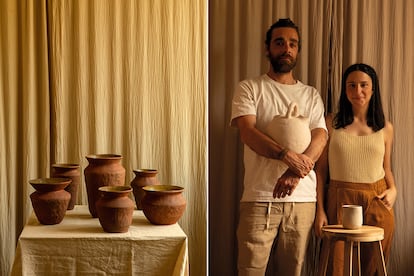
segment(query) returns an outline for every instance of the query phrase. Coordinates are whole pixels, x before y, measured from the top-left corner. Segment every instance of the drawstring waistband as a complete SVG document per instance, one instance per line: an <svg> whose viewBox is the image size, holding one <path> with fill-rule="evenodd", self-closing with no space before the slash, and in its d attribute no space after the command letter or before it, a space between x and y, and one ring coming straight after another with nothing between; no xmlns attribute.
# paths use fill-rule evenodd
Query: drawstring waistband
<svg viewBox="0 0 414 276"><path fill-rule="evenodd" d="M294 210L295 203L293 202L291 202L289 213L286 215L285 216L286 206L287 206L285 202L283 205L283 212L284 214L282 223L283 231L286 231L287 222L293 224L294 222L293 218L292 217ZM270 227L271 212L272 206L272 202L268 202L266 217L266 226L265 230L268 230Z"/></svg>
<svg viewBox="0 0 414 276"><path fill-rule="evenodd" d="M272 202L268 202L268 205L266 219L266 230L268 230L270 226L270 220L271 212Z"/></svg>

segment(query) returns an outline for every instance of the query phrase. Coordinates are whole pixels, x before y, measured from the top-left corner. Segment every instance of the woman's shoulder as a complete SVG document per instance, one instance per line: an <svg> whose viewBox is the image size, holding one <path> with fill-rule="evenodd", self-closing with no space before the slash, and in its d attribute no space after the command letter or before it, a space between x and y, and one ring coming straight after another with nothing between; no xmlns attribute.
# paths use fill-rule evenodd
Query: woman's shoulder
<svg viewBox="0 0 414 276"><path fill-rule="evenodd" d="M383 128L386 135L391 135L392 137L393 133L393 126L391 122L390 121L386 121L385 124L384 128Z"/></svg>

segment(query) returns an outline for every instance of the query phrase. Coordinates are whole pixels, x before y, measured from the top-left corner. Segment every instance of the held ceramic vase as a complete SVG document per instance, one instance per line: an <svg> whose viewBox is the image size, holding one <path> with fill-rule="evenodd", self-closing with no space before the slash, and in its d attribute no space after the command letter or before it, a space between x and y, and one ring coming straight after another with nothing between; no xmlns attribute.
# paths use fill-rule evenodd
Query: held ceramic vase
<svg viewBox="0 0 414 276"><path fill-rule="evenodd" d="M285 147L298 153L302 153L306 150L309 145L311 141L311 132L309 126L309 119L299 114L298 108L296 103L292 102L289 106L286 115L279 116L275 116L271 122L268 125L266 129L266 133L274 140L284 147Z"/></svg>
<svg viewBox="0 0 414 276"><path fill-rule="evenodd" d="M97 216L96 205L95 207L96 202L99 198L99 187L106 186L123 186L125 183L125 169L121 163L122 155L110 154L97 154L95 155L91 155L85 156L89 163L84 172L85 180L85 184L87 189L88 203L88 207L92 217L96 218Z"/></svg>
<svg viewBox="0 0 414 276"><path fill-rule="evenodd" d="M144 214L149 221L153 224L160 225L168 225L176 223L180 219L184 212L186 207L186 203L185 199L182 194L184 188L178 186L170 185L155 185L153 186L147 186L143 187L144 192L145 190L145 195L142 200L142 205Z"/></svg>
<svg viewBox="0 0 414 276"><path fill-rule="evenodd" d="M72 210L77 202L78 188L80 184L81 178L80 165L78 164L60 163L56 163L58 164L52 164L51 171L51 177L60 177L69 178L73 181L64 189L67 191L71 194L71 199L68 206L68 210Z"/></svg>
<svg viewBox="0 0 414 276"><path fill-rule="evenodd" d="M160 185L160 183L157 177L158 170L154 169L138 169L133 171L135 173L135 177L131 182L130 184L133 189L133 192L136 204L138 210L142 210L142 206L141 201L145 194L145 192L142 188L146 186L159 185Z"/></svg>
<svg viewBox="0 0 414 276"><path fill-rule="evenodd" d="M36 191L31 194L30 197L35 214L38 220L42 224L49 225L58 224L62 221L66 213L67 208L71 197L70 193L65 190L64 189L71 183L71 179L67 178L41 178L37 179L29 180L29 182L33 187Z"/></svg>
<svg viewBox="0 0 414 276"><path fill-rule="evenodd" d="M104 186L99 188L101 196L96 203L97 214L99 219L100 224L105 232L114 233L120 233L127 232L132 222L132 218L135 204L129 197L133 189L129 186Z"/></svg>

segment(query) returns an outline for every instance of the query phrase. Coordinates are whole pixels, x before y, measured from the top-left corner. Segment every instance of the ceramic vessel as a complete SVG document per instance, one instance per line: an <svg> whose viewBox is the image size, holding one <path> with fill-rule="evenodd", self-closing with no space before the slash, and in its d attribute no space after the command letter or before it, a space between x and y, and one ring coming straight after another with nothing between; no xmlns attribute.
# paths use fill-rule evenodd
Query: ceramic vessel
<svg viewBox="0 0 414 276"><path fill-rule="evenodd" d="M30 197L35 214L37 218L41 224L49 225L58 224L62 221L64 217L71 197L70 193L64 190L71 182L71 179L67 178L41 178L37 179L29 180L29 182L33 187L36 191L31 194Z"/></svg>
<svg viewBox="0 0 414 276"><path fill-rule="evenodd" d="M349 229L356 229L360 228L363 224L363 211L362 206L358 205L343 205L342 208L342 224L344 228Z"/></svg>
<svg viewBox="0 0 414 276"><path fill-rule="evenodd" d="M80 164L58 163L56 164L52 164L51 169L51 177L58 177L69 178L73 181L64 189L67 191L71 194L71 199L68 206L68 210L70 210L74 209L74 207L77 201L78 192L78 188L80 184L80 174L81 176L80 168Z"/></svg>
<svg viewBox="0 0 414 276"><path fill-rule="evenodd" d="M143 187L144 192L145 190L145 195L142 200L142 205L144 214L149 221L153 224L160 225L167 225L176 223L180 219L184 212L186 207L186 203L185 199L182 195L184 188L178 186L170 185L154 185L152 186L147 186Z"/></svg>
<svg viewBox="0 0 414 276"><path fill-rule="evenodd" d="M145 194L145 192L142 188L146 186L159 185L160 185L160 183L157 177L158 171L155 169L139 169L132 171L135 173L135 177L131 182L130 184L133 189L133 192L136 204L138 210L142 210L142 206L141 201Z"/></svg>
<svg viewBox="0 0 414 276"><path fill-rule="evenodd" d="M311 132L309 126L309 118L303 116L299 114L298 108L296 103L292 102L289 106L286 114L281 116L274 116L272 120L266 128L265 132L274 140L284 147L285 147L298 153L302 153L306 150L309 145L311 141Z"/></svg>
<svg viewBox="0 0 414 276"><path fill-rule="evenodd" d="M135 204L129 197L130 193L132 192L132 188L129 186L104 186L99 188L101 196L96 203L97 214L99 219L100 224L105 232L114 233L120 233L127 232L132 222L132 217L134 209Z"/></svg>
<svg viewBox="0 0 414 276"><path fill-rule="evenodd" d="M93 217L97 217L97 213L95 204L99 197L99 187L106 186L123 186L125 183L125 168L121 165L122 156L115 154L92 154L92 155L85 156L89 163L84 172L85 180L85 184L87 189L88 203L89 210L92 216Z"/></svg>

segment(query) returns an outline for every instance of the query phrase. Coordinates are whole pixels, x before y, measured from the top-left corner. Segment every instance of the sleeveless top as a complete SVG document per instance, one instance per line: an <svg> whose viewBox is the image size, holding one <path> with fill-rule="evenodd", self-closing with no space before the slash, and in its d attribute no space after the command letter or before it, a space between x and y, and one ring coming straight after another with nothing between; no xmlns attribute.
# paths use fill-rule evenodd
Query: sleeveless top
<svg viewBox="0 0 414 276"><path fill-rule="evenodd" d="M362 136L353 135L345 132L343 129L333 129L331 134L328 153L330 179L344 182L363 183L372 183L382 179L385 175L383 164L385 152L385 147L383 129L371 134Z"/></svg>

